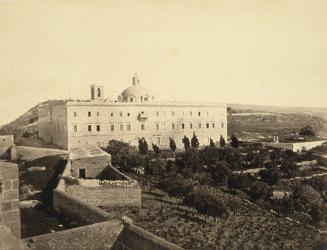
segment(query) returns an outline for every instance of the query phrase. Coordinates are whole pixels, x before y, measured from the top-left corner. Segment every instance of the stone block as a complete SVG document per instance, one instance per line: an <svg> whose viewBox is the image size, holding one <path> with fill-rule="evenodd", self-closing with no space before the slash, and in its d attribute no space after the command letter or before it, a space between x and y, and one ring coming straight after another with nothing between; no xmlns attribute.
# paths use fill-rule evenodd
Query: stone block
<svg viewBox="0 0 327 250"><path fill-rule="evenodd" d="M16 164L14 164L10 163L10 165L6 164L2 166L2 176L3 180L16 179L18 178L18 169Z"/></svg>
<svg viewBox="0 0 327 250"><path fill-rule="evenodd" d="M3 219L5 223L12 222L17 222L15 221L20 220L20 215L19 211L4 211L3 214Z"/></svg>
<svg viewBox="0 0 327 250"><path fill-rule="evenodd" d="M17 189L18 191L19 187L19 181L20 180L16 179L12 181L12 189Z"/></svg>
<svg viewBox="0 0 327 250"><path fill-rule="evenodd" d="M17 201L13 201L11 202L12 204L12 209L14 210L18 210L20 208L20 204L18 200Z"/></svg>
<svg viewBox="0 0 327 250"><path fill-rule="evenodd" d="M18 194L18 190L10 190L8 191L4 191L2 195L2 199L3 201L18 200L19 198Z"/></svg>
<svg viewBox="0 0 327 250"><path fill-rule="evenodd" d="M4 191L12 189L11 188L11 180L3 180L2 183L2 190Z"/></svg>
<svg viewBox="0 0 327 250"><path fill-rule="evenodd" d="M2 202L2 210L3 212L12 210L12 202Z"/></svg>

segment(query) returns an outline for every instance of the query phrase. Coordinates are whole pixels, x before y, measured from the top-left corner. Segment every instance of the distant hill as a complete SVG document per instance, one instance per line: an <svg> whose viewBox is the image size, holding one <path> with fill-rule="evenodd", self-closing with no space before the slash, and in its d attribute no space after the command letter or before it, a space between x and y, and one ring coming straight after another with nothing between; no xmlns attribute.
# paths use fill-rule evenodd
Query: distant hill
<svg viewBox="0 0 327 250"><path fill-rule="evenodd" d="M19 117L13 121L0 127L0 135L9 134L13 134L15 137L15 143L19 145L24 145L39 146L43 143L37 139L38 129L37 130L38 116L38 108L42 105L48 105L53 106L64 103L64 100L48 100L37 105L33 107ZM29 141L31 142L27 142L27 138Z"/></svg>

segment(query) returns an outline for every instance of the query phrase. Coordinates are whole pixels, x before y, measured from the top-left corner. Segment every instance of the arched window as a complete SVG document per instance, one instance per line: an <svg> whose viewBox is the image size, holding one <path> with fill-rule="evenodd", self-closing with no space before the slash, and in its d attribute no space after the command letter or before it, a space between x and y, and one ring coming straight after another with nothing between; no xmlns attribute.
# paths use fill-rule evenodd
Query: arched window
<svg viewBox="0 0 327 250"><path fill-rule="evenodd" d="M98 97L101 97L101 89L99 88L98 87L97 92Z"/></svg>

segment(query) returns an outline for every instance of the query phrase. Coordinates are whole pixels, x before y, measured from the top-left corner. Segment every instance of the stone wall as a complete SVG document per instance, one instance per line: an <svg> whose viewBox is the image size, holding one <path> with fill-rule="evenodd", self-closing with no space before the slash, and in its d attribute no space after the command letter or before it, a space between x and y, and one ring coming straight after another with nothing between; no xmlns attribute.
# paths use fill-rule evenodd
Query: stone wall
<svg viewBox="0 0 327 250"><path fill-rule="evenodd" d="M19 198L19 188L18 169L17 165L9 162L0 161L0 201L1 205L0 206L0 224L1 222L8 227L17 238L21 238L20 225L20 221Z"/></svg>
<svg viewBox="0 0 327 250"><path fill-rule="evenodd" d="M86 174L86 178L97 178L101 177L102 174L106 167L111 164L111 157L108 153L107 155L83 158L72 160L71 167L71 175L74 177L79 177L79 169L85 169Z"/></svg>
<svg viewBox="0 0 327 250"><path fill-rule="evenodd" d="M137 185L127 185L124 184L119 186L114 186L110 185L110 186L103 185L96 187L86 187L79 185L66 186L66 192L84 202L97 206L120 207L141 207L141 188Z"/></svg>
<svg viewBox="0 0 327 250"><path fill-rule="evenodd" d="M182 248L159 237L154 235L151 233L143 229L132 224L126 224L123 230L120 234L113 247L112 246L112 250L154 250L152 249L161 250L181 250Z"/></svg>
<svg viewBox="0 0 327 250"><path fill-rule="evenodd" d="M279 143L263 142L263 145L271 147L279 148L287 150L290 150L294 152L302 151L303 148L307 150L309 150L317 146L319 146L325 142L327 141L325 140L321 141L311 141L305 142L287 143Z"/></svg>

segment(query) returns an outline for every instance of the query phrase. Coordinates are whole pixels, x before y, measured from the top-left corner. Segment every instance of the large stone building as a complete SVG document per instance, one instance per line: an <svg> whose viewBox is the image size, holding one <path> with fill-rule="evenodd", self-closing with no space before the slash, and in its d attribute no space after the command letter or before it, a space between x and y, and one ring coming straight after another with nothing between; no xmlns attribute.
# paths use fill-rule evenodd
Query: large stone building
<svg viewBox="0 0 327 250"><path fill-rule="evenodd" d="M194 132L198 137L200 145L208 145L211 138L217 142L222 134L225 139L227 136L227 109L225 104L194 103L168 102L157 102L154 97L141 85L137 74L133 78L133 84L122 92L116 101L110 101L104 98L104 90L103 86L95 85L91 85L91 100L70 100L60 105L44 105L39 108L39 136L48 143L56 144L64 148L70 148L85 145L91 145L106 146L110 140L115 139L130 143L132 145L138 145L138 138L144 137L148 143L153 143L163 147L169 147L169 137L174 138L178 148L183 148L182 139L185 135L191 138Z"/></svg>

